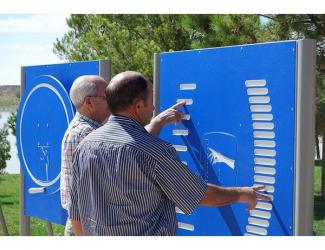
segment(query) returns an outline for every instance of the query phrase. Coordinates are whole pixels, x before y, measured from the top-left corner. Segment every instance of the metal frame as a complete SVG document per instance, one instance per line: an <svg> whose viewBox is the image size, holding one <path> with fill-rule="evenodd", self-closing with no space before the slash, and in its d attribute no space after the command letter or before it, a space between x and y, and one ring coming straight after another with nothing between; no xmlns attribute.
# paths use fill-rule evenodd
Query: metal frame
<svg viewBox="0 0 325 250"><path fill-rule="evenodd" d="M153 72L153 94L154 104L155 108L154 112L154 116L158 115L160 110L160 54L158 53L154 53L154 57Z"/></svg>
<svg viewBox="0 0 325 250"><path fill-rule="evenodd" d="M104 78L107 82L108 84L111 78L111 64L109 60L107 59L105 60L100 60L99 63L99 75Z"/></svg>
<svg viewBox="0 0 325 250"><path fill-rule="evenodd" d="M0 202L0 224L2 228L3 232L4 237L5 236L9 236L9 234L5 219L2 209L1 204Z"/></svg>
<svg viewBox="0 0 325 250"><path fill-rule="evenodd" d="M49 237L50 236L54 236L54 234L52 224L52 223L47 221L45 222L47 229Z"/></svg>
<svg viewBox="0 0 325 250"><path fill-rule="evenodd" d="M312 230L314 201L313 190L314 167L315 113L315 75L316 53L316 44L315 40L306 39L297 41L297 57L296 74L297 78L296 83L296 112L295 116L296 120L295 137L296 137L295 150L295 180L294 223L294 235L312 235Z"/></svg>
<svg viewBox="0 0 325 250"><path fill-rule="evenodd" d="M26 236L30 235L30 217L24 215L25 202L24 191L24 173L21 166L20 167L20 235L22 236ZM25 90L25 67L21 67L21 79L20 96L22 97Z"/></svg>

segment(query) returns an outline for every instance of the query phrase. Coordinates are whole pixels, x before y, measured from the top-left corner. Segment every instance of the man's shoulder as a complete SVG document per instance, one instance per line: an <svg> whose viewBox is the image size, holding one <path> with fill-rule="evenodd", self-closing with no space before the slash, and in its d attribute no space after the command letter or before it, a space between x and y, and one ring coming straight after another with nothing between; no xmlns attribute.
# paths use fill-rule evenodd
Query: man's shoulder
<svg viewBox="0 0 325 250"><path fill-rule="evenodd" d="M150 151L152 153L156 156L160 155L160 154L164 155L168 152L170 152L174 149L172 144L156 136L146 132L145 133L144 131L143 136L139 137L139 141L138 142L142 144L143 148L148 152Z"/></svg>
<svg viewBox="0 0 325 250"><path fill-rule="evenodd" d="M67 129L66 135L67 139L83 138L87 136L88 134L94 130L92 126L88 123L84 121L74 120L73 120L69 126L68 131Z"/></svg>
<svg viewBox="0 0 325 250"><path fill-rule="evenodd" d="M152 143L154 143L160 146L165 148L169 148L172 147L172 144L162 139L155 135L150 134L149 132L148 134L149 136L152 141Z"/></svg>

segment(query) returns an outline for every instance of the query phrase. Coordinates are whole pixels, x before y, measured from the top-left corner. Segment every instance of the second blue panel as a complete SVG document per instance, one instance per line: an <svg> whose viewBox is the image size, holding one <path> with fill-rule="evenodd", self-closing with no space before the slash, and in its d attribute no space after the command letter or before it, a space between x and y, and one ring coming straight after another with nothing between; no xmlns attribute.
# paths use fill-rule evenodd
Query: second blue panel
<svg viewBox="0 0 325 250"><path fill-rule="evenodd" d="M244 205L237 203L233 205L215 208L198 207L191 216L187 216L178 211L177 216L179 223L178 235L242 235L246 234L263 235L292 235L293 211L295 101L296 41L284 42L165 53L160 54L160 110L166 109L178 100L185 99L188 104L182 109L188 115L188 119L178 126L172 125L166 127L162 133L162 138L174 144L182 160L194 172L200 175L205 181L224 186L250 186L256 184L263 184L267 186L267 193L273 197L273 202L259 202L255 210L247 212Z"/></svg>

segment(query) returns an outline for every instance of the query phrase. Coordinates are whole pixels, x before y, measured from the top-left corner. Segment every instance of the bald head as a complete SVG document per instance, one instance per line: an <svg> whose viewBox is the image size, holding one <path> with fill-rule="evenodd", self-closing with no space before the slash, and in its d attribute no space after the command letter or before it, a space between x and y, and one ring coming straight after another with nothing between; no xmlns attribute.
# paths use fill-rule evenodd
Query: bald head
<svg viewBox="0 0 325 250"><path fill-rule="evenodd" d="M105 87L107 86L107 82L101 77L96 75L84 75L75 79L70 90L70 97L72 102L77 109L84 103L85 97L90 96L97 96L98 94L98 89L103 86Z"/></svg>
<svg viewBox="0 0 325 250"><path fill-rule="evenodd" d="M128 71L117 74L115 77L113 77L109 84L106 88L105 94L107 99L108 107L113 114L122 111L126 109L137 99L146 100L148 93L148 85L152 83L148 80L145 76L138 72L132 71Z"/></svg>

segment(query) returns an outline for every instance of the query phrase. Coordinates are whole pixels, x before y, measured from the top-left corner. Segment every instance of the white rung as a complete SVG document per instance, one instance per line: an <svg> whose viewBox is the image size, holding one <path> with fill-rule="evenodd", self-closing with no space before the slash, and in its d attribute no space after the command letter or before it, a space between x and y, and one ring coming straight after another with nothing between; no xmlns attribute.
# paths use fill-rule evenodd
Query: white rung
<svg viewBox="0 0 325 250"><path fill-rule="evenodd" d="M246 87L261 87L266 85L266 80L262 79L259 80L259 79L255 80L246 80L245 83Z"/></svg>

